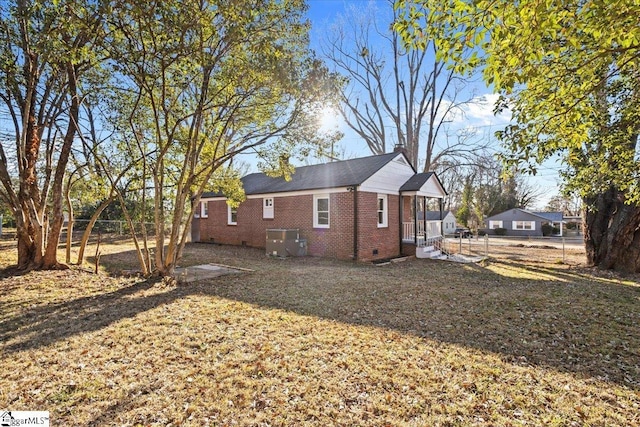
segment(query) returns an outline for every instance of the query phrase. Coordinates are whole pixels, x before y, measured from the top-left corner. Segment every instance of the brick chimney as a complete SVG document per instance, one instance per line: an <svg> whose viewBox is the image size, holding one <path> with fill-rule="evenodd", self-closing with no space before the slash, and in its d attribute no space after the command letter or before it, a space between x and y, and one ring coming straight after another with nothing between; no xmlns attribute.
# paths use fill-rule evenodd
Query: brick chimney
<svg viewBox="0 0 640 427"><path fill-rule="evenodd" d="M401 152L405 154L406 156L407 152L407 151L403 143L398 143L396 144L395 144L393 152L395 153L399 153Z"/></svg>

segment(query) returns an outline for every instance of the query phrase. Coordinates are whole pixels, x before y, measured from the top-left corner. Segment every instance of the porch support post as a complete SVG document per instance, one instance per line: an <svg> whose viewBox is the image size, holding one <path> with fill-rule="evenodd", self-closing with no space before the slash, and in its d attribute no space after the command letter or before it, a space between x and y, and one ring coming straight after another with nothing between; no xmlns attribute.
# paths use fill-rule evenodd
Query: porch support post
<svg viewBox="0 0 640 427"><path fill-rule="evenodd" d="M413 196L414 200L414 243L417 247L418 243L418 235L417 237L418 231L418 197L419 196L415 195Z"/></svg>
<svg viewBox="0 0 640 427"><path fill-rule="evenodd" d="M427 202L427 196L423 196L423 225L425 244L426 242L428 237L427 220L427 205L426 200Z"/></svg>
<svg viewBox="0 0 640 427"><path fill-rule="evenodd" d="M443 216L443 199L441 198L437 199L439 200L440 220L440 235L443 236L444 236Z"/></svg>

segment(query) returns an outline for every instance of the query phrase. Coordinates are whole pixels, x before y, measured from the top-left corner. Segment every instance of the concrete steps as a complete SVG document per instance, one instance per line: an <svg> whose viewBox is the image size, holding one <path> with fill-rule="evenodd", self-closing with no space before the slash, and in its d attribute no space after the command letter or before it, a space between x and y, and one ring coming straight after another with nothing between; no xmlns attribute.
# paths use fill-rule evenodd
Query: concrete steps
<svg viewBox="0 0 640 427"><path fill-rule="evenodd" d="M447 259L447 256L433 246L427 246L423 247L416 247L416 258L420 258L435 259L443 260Z"/></svg>

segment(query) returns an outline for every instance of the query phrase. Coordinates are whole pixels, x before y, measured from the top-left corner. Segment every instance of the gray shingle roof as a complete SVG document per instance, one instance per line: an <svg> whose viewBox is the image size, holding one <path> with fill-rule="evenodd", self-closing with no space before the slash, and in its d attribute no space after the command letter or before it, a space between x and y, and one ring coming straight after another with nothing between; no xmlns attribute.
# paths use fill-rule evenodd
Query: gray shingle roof
<svg viewBox="0 0 640 427"><path fill-rule="evenodd" d="M407 182L400 187L400 191L419 191L422 187L428 180L433 174L433 172L428 172L424 173L420 173L416 174L410 178Z"/></svg>
<svg viewBox="0 0 640 427"><path fill-rule="evenodd" d="M563 213L561 212L530 212L535 215L540 216L550 221L557 222L563 221Z"/></svg>
<svg viewBox="0 0 640 427"><path fill-rule="evenodd" d="M563 212L534 212L519 208L514 208L506 211L501 212L495 215L485 218L485 221L493 220L495 218L500 218L506 213L510 211L521 213L520 214L517 219L522 219L527 216L534 216L548 221L557 222L563 221Z"/></svg>
<svg viewBox="0 0 640 427"><path fill-rule="evenodd" d="M289 182L281 177L269 177L262 173L253 173L241 178L246 195L286 192L332 188L360 185L385 165L401 154L396 152L316 165L297 167ZM207 192L201 197L219 197L224 195L219 193Z"/></svg>
<svg viewBox="0 0 640 427"><path fill-rule="evenodd" d="M435 172L426 172L422 173L418 173L414 175L406 182L400 188L399 192L405 192L420 191L425 183L433 176L434 176L443 191L445 195L448 194L439 178Z"/></svg>

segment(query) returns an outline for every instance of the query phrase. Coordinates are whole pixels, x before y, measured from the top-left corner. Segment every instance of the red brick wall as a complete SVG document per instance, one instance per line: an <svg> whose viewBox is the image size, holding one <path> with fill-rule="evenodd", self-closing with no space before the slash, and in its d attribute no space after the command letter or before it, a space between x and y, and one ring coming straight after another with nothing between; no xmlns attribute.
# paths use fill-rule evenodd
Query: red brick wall
<svg viewBox="0 0 640 427"><path fill-rule="evenodd" d="M254 247L265 248L266 229L277 228L296 228L300 230L300 237L307 240L309 255L353 260L354 246L353 230L354 226L353 192L330 193L330 229L313 228L313 195L274 197L274 219L263 219L263 198L248 199L238 207L237 225L227 225L227 206L225 201L210 201L208 218L194 218L194 229L199 230L201 242L212 242L236 245L244 244ZM388 195L388 228L377 228L377 194L358 192L358 260L371 260L396 256L400 253L399 236L399 196ZM375 248L379 254L372 254Z"/></svg>
<svg viewBox="0 0 640 427"><path fill-rule="evenodd" d="M394 257L400 254L399 196L393 195L387 195L388 210L388 216L387 227L378 228L377 199L377 193L370 193L360 192L358 203L359 216L358 225L358 258L363 261Z"/></svg>

